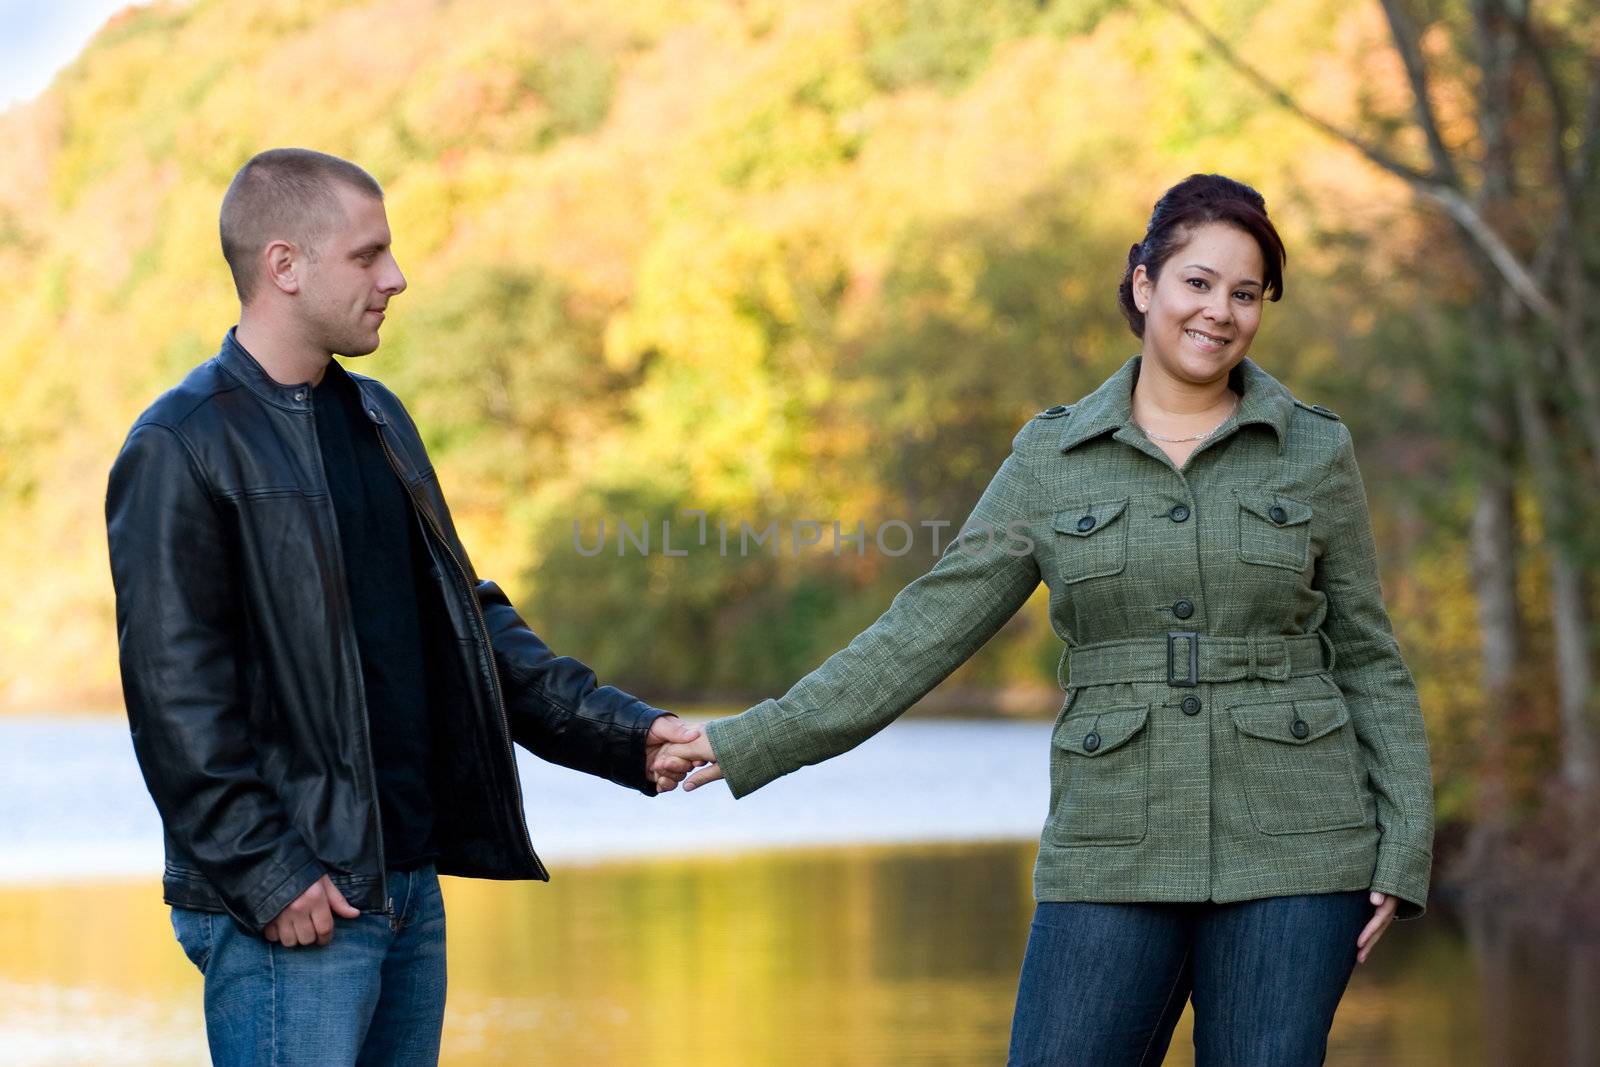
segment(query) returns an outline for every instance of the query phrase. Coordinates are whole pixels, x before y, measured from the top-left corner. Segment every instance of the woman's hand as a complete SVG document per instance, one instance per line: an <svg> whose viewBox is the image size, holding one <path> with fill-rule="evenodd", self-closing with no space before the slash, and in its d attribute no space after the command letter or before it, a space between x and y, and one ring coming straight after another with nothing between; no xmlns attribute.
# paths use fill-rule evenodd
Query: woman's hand
<svg viewBox="0 0 1600 1067"><path fill-rule="evenodd" d="M1376 908L1376 912L1358 937L1358 950L1357 963L1364 963L1374 946L1386 930L1394 918L1399 898L1373 890L1369 895L1369 900Z"/></svg>
<svg viewBox="0 0 1600 1067"><path fill-rule="evenodd" d="M691 791L700 786L724 778L708 736L702 731L698 737L685 742L666 745L663 751L663 757L685 762L698 770L683 782L684 792Z"/></svg>

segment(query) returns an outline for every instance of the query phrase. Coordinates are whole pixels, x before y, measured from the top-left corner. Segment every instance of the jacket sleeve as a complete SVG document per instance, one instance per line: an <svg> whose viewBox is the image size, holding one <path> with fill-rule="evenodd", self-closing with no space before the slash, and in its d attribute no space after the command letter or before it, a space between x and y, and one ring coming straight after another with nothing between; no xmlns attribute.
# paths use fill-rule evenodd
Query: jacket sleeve
<svg viewBox="0 0 1600 1067"><path fill-rule="evenodd" d="M1334 649L1333 677L1346 698L1377 809L1377 824L1381 836L1371 889L1400 897L1399 919L1419 917L1425 906L1431 868L1433 827L1432 785L1428 743L1414 681L1401 656L1382 600L1375 545L1365 493L1348 429L1339 424L1340 440L1333 466L1317 492L1331 518L1324 555L1319 559L1313 585L1327 596L1327 612L1323 627Z"/></svg>
<svg viewBox="0 0 1600 1067"><path fill-rule="evenodd" d="M657 789L645 770L645 743L651 725L664 712L615 687L598 685L594 671L574 658L556 655L516 612L501 589L492 581L480 580L475 591L489 629L514 741L542 758L654 796Z"/></svg>
<svg viewBox="0 0 1600 1067"><path fill-rule="evenodd" d="M281 801L260 775L241 694L243 687L236 650L243 628L227 544L217 510L181 439L168 427L148 423L134 428L111 470L106 507L122 681L133 744L140 768L168 835L195 862L239 924L257 934L325 871L291 824Z"/></svg>
<svg viewBox="0 0 1600 1067"><path fill-rule="evenodd" d="M707 732L730 790L739 798L783 775L847 751L881 730L967 660L1017 612L1041 579L1028 529L1029 501L1038 499L1035 481L1014 452L997 472L962 529L971 532L953 540L931 570L905 587L872 625L791 688L782 698L766 700L740 715L710 723Z"/></svg>

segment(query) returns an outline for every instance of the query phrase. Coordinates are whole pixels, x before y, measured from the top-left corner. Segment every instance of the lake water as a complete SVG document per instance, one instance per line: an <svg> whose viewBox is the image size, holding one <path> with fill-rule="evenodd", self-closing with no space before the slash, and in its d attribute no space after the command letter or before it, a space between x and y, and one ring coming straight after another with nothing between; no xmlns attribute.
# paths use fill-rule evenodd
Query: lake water
<svg viewBox="0 0 1600 1067"><path fill-rule="evenodd" d="M974 1065L1003 1063L1015 984L1031 912L1029 876L1046 797L1046 725L906 721L838 761L794 775L736 804L721 787L651 800L530 760L523 770L535 843L555 871L551 884L445 880L452 970L443 1062L448 1065L683 1065L687 1067ZM11 1065L205 1064L199 976L179 952L159 898L160 832L118 720L0 720L0 1062ZM1481 919L1465 925L1437 907L1422 922L1397 925L1353 980L1334 1027L1329 1064L1453 1067L1600 1065L1600 945L1527 942ZM1186 1015L1167 1063L1192 1064Z"/></svg>

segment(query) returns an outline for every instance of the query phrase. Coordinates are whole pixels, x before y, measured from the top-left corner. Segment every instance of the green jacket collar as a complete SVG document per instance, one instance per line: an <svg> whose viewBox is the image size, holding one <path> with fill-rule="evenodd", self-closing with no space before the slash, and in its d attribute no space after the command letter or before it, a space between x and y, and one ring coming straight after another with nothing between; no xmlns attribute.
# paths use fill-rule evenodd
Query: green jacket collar
<svg viewBox="0 0 1600 1067"><path fill-rule="evenodd" d="M1131 414L1131 395L1138 376L1141 356L1131 357L1113 376L1071 409L1060 445L1063 452L1104 433L1127 429L1130 434L1135 432ZM1283 448L1294 403L1292 396L1282 384L1247 357L1230 373L1230 385L1242 395L1238 410L1218 433L1219 440L1245 425L1254 423L1267 426L1275 433L1280 454Z"/></svg>

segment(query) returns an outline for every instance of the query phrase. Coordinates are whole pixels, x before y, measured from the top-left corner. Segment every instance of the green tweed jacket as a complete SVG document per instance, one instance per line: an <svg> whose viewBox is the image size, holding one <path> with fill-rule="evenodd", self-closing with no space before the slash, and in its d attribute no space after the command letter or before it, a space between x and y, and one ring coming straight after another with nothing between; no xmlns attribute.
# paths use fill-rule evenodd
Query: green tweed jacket
<svg viewBox="0 0 1600 1067"><path fill-rule="evenodd" d="M972 655L1016 612L1043 578L1054 632L1064 641L1065 699L1051 736L1051 797L1033 882L1041 901L1233 901L1277 895L1373 889L1400 897L1399 917L1421 915L1429 883L1433 818L1428 746L1413 679L1402 660L1382 601L1369 513L1348 430L1333 412L1295 400L1283 385L1246 358L1232 374L1242 399L1234 414L1177 469L1131 420L1131 393L1140 367L1136 356L1078 405L1046 409L1024 426L964 528L930 572L905 587L876 622L781 697L709 726L709 738L733 794L743 796L781 775L848 750L880 730Z"/></svg>

